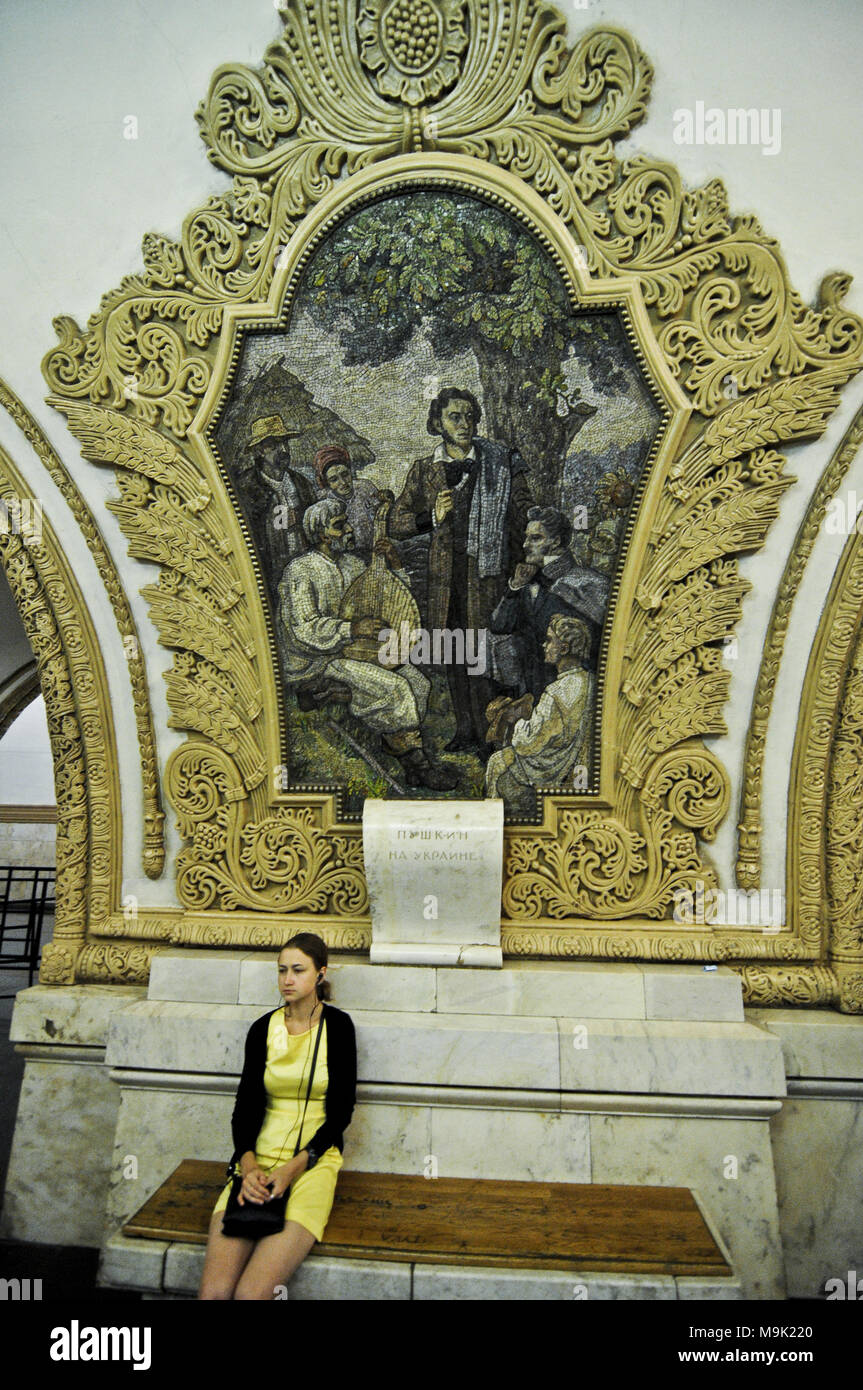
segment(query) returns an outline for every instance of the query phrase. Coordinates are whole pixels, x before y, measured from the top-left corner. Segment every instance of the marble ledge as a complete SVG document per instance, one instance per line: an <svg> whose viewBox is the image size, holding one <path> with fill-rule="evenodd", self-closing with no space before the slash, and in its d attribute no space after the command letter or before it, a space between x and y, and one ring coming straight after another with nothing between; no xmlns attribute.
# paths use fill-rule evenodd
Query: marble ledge
<svg viewBox="0 0 863 1390"><path fill-rule="evenodd" d="M357 1033L359 1076L365 1081L429 1082L498 1087L558 1090L560 1083L558 1029L554 1019L500 1019L404 1013L353 1013ZM251 1022L262 1014L259 1007L157 1002L147 1000L129 1007L114 1019L105 1054L109 1067L145 1070L221 1073L240 1071L246 1033Z"/></svg>
<svg viewBox="0 0 863 1390"><path fill-rule="evenodd" d="M549 1300L618 1301L739 1300L742 1296L739 1279L725 1279L576 1271L510 1270L498 1267L460 1266L341 1258L313 1252L290 1281L287 1301L394 1300L448 1301L465 1300L545 1301ZM186 1243L132 1240L117 1235L106 1243L100 1265L101 1286L137 1289L153 1298L193 1297L199 1287L204 1261L205 1247Z"/></svg>
<svg viewBox="0 0 863 1390"><path fill-rule="evenodd" d="M118 1233L105 1243L100 1256L97 1282L101 1286L160 1292L163 1288L164 1270L166 1259L171 1243L166 1241L128 1238Z"/></svg>
<svg viewBox="0 0 863 1390"><path fill-rule="evenodd" d="M684 1118L767 1120L781 1111L784 1102L780 1097L712 1096L661 1094L595 1093L446 1085L361 1082L357 1086L357 1116L364 1107L384 1108L402 1113L406 1111L456 1109L462 1111L521 1113L596 1115L666 1116ZM236 1073L213 1075L205 1073L141 1070L119 1067L109 1069L108 1077L122 1089L128 1104L130 1092L145 1091L154 1094L233 1097L236 1090Z"/></svg>
<svg viewBox="0 0 863 1390"><path fill-rule="evenodd" d="M99 1048L105 1046L112 1018L129 1004L145 1000L148 992L142 987L102 985L49 986L35 985L17 993L10 1032L10 1041L14 1043L41 1045L57 1048L61 1046Z"/></svg>
<svg viewBox="0 0 863 1390"><path fill-rule="evenodd" d="M714 1024L665 1020L587 1020L578 1018L559 1020L561 1044L561 1086L563 1091L694 1094L702 1096L741 1096L780 1097L786 1094L785 1075L779 1041L755 1026L743 1023Z"/></svg>
<svg viewBox="0 0 863 1390"><path fill-rule="evenodd" d="M368 1012L352 1011L357 1031L359 1076L364 1083L503 1088L507 1090L663 1094L741 1097L778 1097L787 1093L779 1039L752 1024L572 1018L551 1019L511 1016ZM147 1000L130 1005L113 1018L106 1054L106 1063L114 1069L236 1075L240 1069L246 1031L262 1010L248 1006L156 1002Z"/></svg>
<svg viewBox="0 0 863 1390"><path fill-rule="evenodd" d="M746 1018L779 1040L782 1048L787 1078L863 1081L863 1017L841 1014L832 1010L747 1009Z"/></svg>
<svg viewBox="0 0 863 1390"><path fill-rule="evenodd" d="M721 1022L743 1022L742 990L739 975L725 967L710 971L701 966L606 962L508 961L500 968L375 963L347 955L332 955L329 974L334 986L334 1002L347 1010L409 1012L470 1013L515 1016L550 1017L580 1013L586 1017L649 1018ZM148 996L151 1000L275 1005L278 1001L274 959L254 952L165 951L154 958Z"/></svg>

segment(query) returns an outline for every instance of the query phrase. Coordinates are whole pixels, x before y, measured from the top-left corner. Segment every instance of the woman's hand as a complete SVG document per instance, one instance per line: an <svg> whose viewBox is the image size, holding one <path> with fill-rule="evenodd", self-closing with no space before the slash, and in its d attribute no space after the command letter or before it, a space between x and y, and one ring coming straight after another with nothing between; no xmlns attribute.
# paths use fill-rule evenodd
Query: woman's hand
<svg viewBox="0 0 863 1390"><path fill-rule="evenodd" d="M246 1201L256 1204L262 1204L270 1199L273 1193L269 1184L271 1177L255 1164L244 1171L242 1185L238 1198L239 1205L245 1205Z"/></svg>
<svg viewBox="0 0 863 1390"><path fill-rule="evenodd" d="M300 1155L293 1157L289 1162L274 1170L269 1175L272 1182L271 1195L276 1198L282 1195L305 1169L307 1165L307 1156L304 1150Z"/></svg>

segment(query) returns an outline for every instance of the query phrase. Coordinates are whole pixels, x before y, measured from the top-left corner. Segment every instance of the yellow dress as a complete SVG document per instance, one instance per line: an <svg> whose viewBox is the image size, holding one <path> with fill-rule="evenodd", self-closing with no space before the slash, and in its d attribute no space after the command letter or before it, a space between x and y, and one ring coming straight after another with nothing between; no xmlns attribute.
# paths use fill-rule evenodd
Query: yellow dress
<svg viewBox="0 0 863 1390"><path fill-rule="evenodd" d="M322 1035L305 1120L299 1133L318 1025L299 1035L288 1034L283 1010L279 1009L271 1016L268 1028L265 1085L268 1099L263 1124L256 1143L256 1160L264 1171L287 1163L292 1158L299 1134L299 1149L308 1143L325 1120L325 1099L328 1081L326 1029ZM314 1167L300 1175L290 1186L285 1220L298 1222L321 1241L333 1203L336 1181L343 1162L342 1154L336 1146L331 1146L320 1157ZM231 1185L228 1181L214 1208L214 1213L225 1210Z"/></svg>

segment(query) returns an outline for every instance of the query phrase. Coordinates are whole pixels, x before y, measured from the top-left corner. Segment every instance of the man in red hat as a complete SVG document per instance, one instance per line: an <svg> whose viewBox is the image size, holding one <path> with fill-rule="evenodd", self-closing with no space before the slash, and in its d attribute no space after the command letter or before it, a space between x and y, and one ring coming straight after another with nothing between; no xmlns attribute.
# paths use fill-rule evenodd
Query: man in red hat
<svg viewBox="0 0 863 1390"><path fill-rule="evenodd" d="M374 518L381 504L387 497L392 501L392 494L379 490L370 480L354 477L350 456L344 448L332 444L317 451L314 461L315 472L323 497L334 497L343 504L352 533L355 552L368 564L371 558L374 541Z"/></svg>

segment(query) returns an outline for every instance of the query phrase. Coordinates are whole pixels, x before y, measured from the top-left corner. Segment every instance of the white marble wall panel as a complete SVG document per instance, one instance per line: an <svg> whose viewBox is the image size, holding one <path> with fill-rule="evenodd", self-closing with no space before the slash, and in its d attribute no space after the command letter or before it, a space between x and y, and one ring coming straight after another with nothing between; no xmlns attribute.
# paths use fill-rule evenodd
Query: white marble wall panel
<svg viewBox="0 0 863 1390"><path fill-rule="evenodd" d="M103 1235L106 1193L111 1167L111 1154L120 1096L101 1063L97 1061L58 1062L29 1060L25 1067L3 1201L2 1234L5 1238L48 1244L99 1246Z"/></svg>
<svg viewBox="0 0 863 1390"><path fill-rule="evenodd" d="M695 1188L730 1256L734 1275L740 1279L744 1298L769 1299L784 1297L783 1262L772 1155L767 1121L717 1120L629 1116L591 1115L592 1182Z"/></svg>
<svg viewBox="0 0 863 1390"><path fill-rule="evenodd" d="M381 800L367 798L363 810L363 854L372 923L371 959L449 964L471 955L474 963L502 964L500 914L503 853L503 802L497 799L481 801ZM425 909L431 896L436 906L431 920Z"/></svg>
<svg viewBox="0 0 863 1390"><path fill-rule="evenodd" d="M24 867L51 867L56 865L56 823L14 823L0 822L0 864Z"/></svg>
<svg viewBox="0 0 863 1390"><path fill-rule="evenodd" d="M357 1029L359 1077L368 1082L557 1089L561 1086L557 1029L553 1020L489 1017L470 1015L422 1015L354 1012L353 1017Z"/></svg>
<svg viewBox="0 0 863 1390"><path fill-rule="evenodd" d="M460 1108L434 1108L431 1113L431 1154L434 1158L436 1176L443 1177L582 1183L591 1182L589 1117L585 1115L527 1111L488 1110L477 1107Z"/></svg>
<svg viewBox="0 0 863 1390"><path fill-rule="evenodd" d="M437 1008L437 982L443 972L430 967L418 967L389 964L375 964L331 957L328 974L333 986L333 1002L348 1011L431 1012Z"/></svg>
<svg viewBox="0 0 863 1390"><path fill-rule="evenodd" d="M707 970L700 966L586 962L512 961L500 970L464 967L442 968L374 963L344 953L331 955L329 969L334 1004L349 1011L434 1012L535 1017L583 1016L587 1018L658 1019L743 1022L740 977L726 968ZM153 960L148 996L151 1001L234 1003L274 1007L279 1003L275 955L237 951L164 951Z"/></svg>
<svg viewBox="0 0 863 1390"><path fill-rule="evenodd" d="M106 1060L110 1066L131 1067L161 1071L188 1071L215 1074L240 1073L246 1036L251 1023L266 1011L255 1007L230 1005L170 1002L144 1000L129 1006L112 1020L106 1051Z"/></svg>
<svg viewBox="0 0 863 1390"><path fill-rule="evenodd" d="M436 998L436 972L434 968L376 964L344 954L330 954L327 975L333 987L333 1004L350 1012L354 1009L423 1012L434 1011ZM235 998L240 1004L275 1007L280 1001L278 992L276 956L259 953L234 955L241 962L239 988ZM166 954L160 958L159 998L183 999L184 953ZM154 996L151 976L150 999ZM217 1002L234 1002L220 997Z"/></svg>
<svg viewBox="0 0 863 1390"><path fill-rule="evenodd" d="M649 1019L744 1022L741 976L726 967L716 968L685 964L660 966L646 965L640 967L643 975L645 999L645 1016Z"/></svg>
<svg viewBox="0 0 863 1390"><path fill-rule="evenodd" d="M789 1297L814 1297L821 1293L828 1278L846 1279L849 1269L863 1277L863 1102L790 1096L780 1113L770 1121L775 1161L780 1219L787 1274Z"/></svg>
<svg viewBox="0 0 863 1390"><path fill-rule="evenodd" d="M566 1091L580 1091L726 1095L784 1096L785 1079L778 1039L748 1024L683 1022L662 1020L589 1020L573 1018L559 1020L561 1047L561 1087Z"/></svg>
<svg viewBox="0 0 863 1390"><path fill-rule="evenodd" d="M438 1007L439 1012L550 1017L580 1014L586 1017L641 1018L645 1017L643 980L638 966L629 964L607 966L599 963L508 962L502 970L468 969L438 970Z"/></svg>
<svg viewBox="0 0 863 1390"><path fill-rule="evenodd" d="M863 1017L845 1015L829 1010L747 1010L747 1019L781 1039L785 1069L788 1077L812 1078L863 1079Z"/></svg>
<svg viewBox="0 0 863 1390"><path fill-rule="evenodd" d="M359 1103L356 1107L350 1124L345 1133L344 1161L346 1169L356 1171L421 1175L425 1172L432 1150L431 1109L428 1105L374 1104Z"/></svg>
<svg viewBox="0 0 863 1390"><path fill-rule="evenodd" d="M155 955L152 962L147 996L151 1000L227 1003L238 1003L241 967L246 955L233 952L222 952L203 950L187 950L180 953ZM276 961L270 961L269 966L273 1006L280 1001L276 985Z"/></svg>
<svg viewBox="0 0 863 1390"><path fill-rule="evenodd" d="M557 1029L553 1020L353 1011L358 1047L358 1074L362 1081L549 1089L559 1089L560 1079ZM129 1006L112 1021L106 1054L109 1065L128 1068L220 1074L240 1072L245 1039L250 1023L264 1011L248 1006L176 1003L146 1000Z"/></svg>
<svg viewBox="0 0 863 1390"><path fill-rule="evenodd" d="M182 1160L190 1158L218 1161L227 1165L232 1153L230 1120L235 1089L232 1084L228 1093L218 1094L203 1092L158 1090L135 1087L124 1088L116 1122L107 1206L109 1229L117 1229L134 1214L171 1174Z"/></svg>

